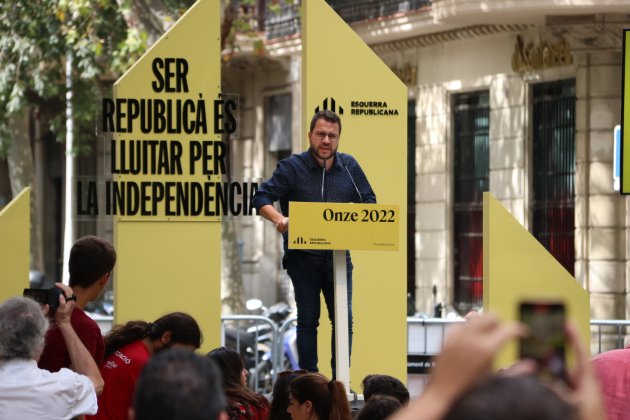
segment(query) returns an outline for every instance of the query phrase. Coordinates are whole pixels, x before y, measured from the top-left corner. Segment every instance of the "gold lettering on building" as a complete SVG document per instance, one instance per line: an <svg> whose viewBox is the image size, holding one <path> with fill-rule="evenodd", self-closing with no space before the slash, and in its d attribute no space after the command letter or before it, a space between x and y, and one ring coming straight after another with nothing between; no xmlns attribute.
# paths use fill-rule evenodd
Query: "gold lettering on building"
<svg viewBox="0 0 630 420"><path fill-rule="evenodd" d="M573 63L573 58L567 41L561 37L556 43L548 43L544 41L537 45L533 43L524 44L523 38L519 35L517 40L512 58L512 69L516 72L522 73L530 71L534 71L554 67L566 66Z"/></svg>
<svg viewBox="0 0 630 420"><path fill-rule="evenodd" d="M409 65L411 64L407 64L401 67L397 66L391 66L390 68L399 78L402 81L408 86L412 86L416 85L417 77L417 68L414 66Z"/></svg>

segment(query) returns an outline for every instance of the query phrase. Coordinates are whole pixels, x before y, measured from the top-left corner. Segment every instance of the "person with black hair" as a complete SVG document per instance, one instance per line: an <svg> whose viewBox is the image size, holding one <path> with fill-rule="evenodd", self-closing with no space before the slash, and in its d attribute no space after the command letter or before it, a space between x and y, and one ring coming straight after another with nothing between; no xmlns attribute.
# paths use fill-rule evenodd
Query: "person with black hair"
<svg viewBox="0 0 630 420"><path fill-rule="evenodd" d="M601 391L586 349L574 325L567 323L565 327L568 343L575 352L575 365L569 373L566 384L553 384L562 390L562 399L572 407L569 411L553 395L544 401L534 395L554 392L548 388L542 388L540 383L526 382L525 378L516 380L492 378L494 358L508 341L525 336L526 330L524 325L517 323L503 323L493 314L478 314L465 322L449 327L442 350L431 373L431 379L427 387L420 396L392 416L391 420L434 420L485 419L502 420L559 418L565 420L606 420ZM500 372L503 378L516 375L534 374L535 366L528 360L521 361ZM558 415L554 417L546 417L537 410L537 405L549 404ZM519 408L526 397L529 406ZM514 391L505 392L509 386Z"/></svg>
<svg viewBox="0 0 630 420"><path fill-rule="evenodd" d="M170 348L182 348L193 351L200 347L202 340L202 335L198 324L190 315L180 312L175 312L163 316L152 323L143 321L130 321L123 325L115 326L105 337L105 358L101 368L101 373L105 382L103 393L99 396L98 403L99 409L94 419L126 420L128 415L137 381L143 368L152 356L158 352Z"/></svg>
<svg viewBox="0 0 630 420"><path fill-rule="evenodd" d="M99 237L89 235L78 239L71 248L69 260L69 285L72 289L76 298L76 305L71 316L71 323L78 336L98 365L102 362L104 351L104 343L100 328L97 323L84 312L87 305L98 298L108 283L116 261L116 253L114 247L107 241ZM60 330L57 325L53 323L46 334L46 343L41 357L38 366L51 372L56 372L63 368L71 368L71 360Z"/></svg>
<svg viewBox="0 0 630 420"><path fill-rule="evenodd" d="M316 112L311 121L308 136L310 146L308 151L293 155L279 162L271 178L260 185L252 200L252 204L261 216L273 223L277 232L283 235L284 253L282 264L292 281L297 308L297 344L300 369L318 372L317 332L320 316L320 291L323 295L332 327L332 355L331 364L334 378L336 373L335 349L333 251L288 249L289 202L376 203L376 196L362 168L353 156L338 151L341 132L341 118L329 109ZM352 302L352 275L353 267L350 252L346 251L349 347L351 352L353 331ZM273 206L279 200L280 212Z"/></svg>
<svg viewBox="0 0 630 420"><path fill-rule="evenodd" d="M244 366L243 361L239 353L234 350L224 347L219 347L209 352L206 356L210 359L217 365L222 374L224 390L228 400L227 414L230 420L267 420L270 406L268 400L263 396L250 390L247 386L247 371Z"/></svg>
<svg viewBox="0 0 630 420"><path fill-rule="evenodd" d="M361 385L363 389L364 400L367 402L375 395L382 395L394 397L399 401L401 405L405 405L409 402L410 396L407 387L399 380L393 376L380 374L372 374L366 376L363 380Z"/></svg>
<svg viewBox="0 0 630 420"><path fill-rule="evenodd" d="M157 353L145 366L138 381L130 420L228 420L225 412L226 400L221 381L221 374L215 363L210 359L182 349L171 349Z"/></svg>
<svg viewBox="0 0 630 420"><path fill-rule="evenodd" d="M324 376L318 373L309 373L299 376L292 381L290 385L290 393L289 406L287 410L291 415L291 420L351 420L352 417L345 387L341 382L334 380L329 380Z"/></svg>
<svg viewBox="0 0 630 420"><path fill-rule="evenodd" d="M372 396L369 400L366 401L364 407L360 410L354 420L384 420L403 407L402 406L401 402L396 398L386 395L377 395Z"/></svg>
<svg viewBox="0 0 630 420"><path fill-rule="evenodd" d="M442 420L483 420L487 419L508 420L579 420L577 410L562 398L548 386L543 384L540 380L533 376L493 376L477 384L454 402Z"/></svg>
<svg viewBox="0 0 630 420"><path fill-rule="evenodd" d="M291 416L287 411L289 405L290 385L294 379L303 374L307 373L307 370L287 370L279 372L273 386L271 401L271 405L269 417L269 420L291 420Z"/></svg>

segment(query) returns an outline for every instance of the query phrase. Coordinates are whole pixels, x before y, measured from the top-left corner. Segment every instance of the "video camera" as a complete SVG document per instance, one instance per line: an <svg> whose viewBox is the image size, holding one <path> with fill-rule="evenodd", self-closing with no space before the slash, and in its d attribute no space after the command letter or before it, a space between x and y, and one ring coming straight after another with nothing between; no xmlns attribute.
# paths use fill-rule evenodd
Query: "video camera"
<svg viewBox="0 0 630 420"><path fill-rule="evenodd" d="M63 294L66 299L67 299L62 289L55 286L48 289L41 289L25 288L23 292L23 296L34 300L41 305L49 305L49 315L54 315L59 305L59 296Z"/></svg>

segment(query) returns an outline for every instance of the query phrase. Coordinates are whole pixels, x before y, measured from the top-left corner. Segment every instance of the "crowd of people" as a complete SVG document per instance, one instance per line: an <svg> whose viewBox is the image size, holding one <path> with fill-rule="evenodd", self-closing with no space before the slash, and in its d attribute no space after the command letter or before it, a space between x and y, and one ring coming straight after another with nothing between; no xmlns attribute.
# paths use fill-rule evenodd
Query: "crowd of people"
<svg viewBox="0 0 630 420"><path fill-rule="evenodd" d="M389 375L367 375L361 383L365 404L354 412L348 402L348 392L342 383L309 369L279 372L270 399L249 389L243 360L236 350L220 346L203 356L195 352L201 346L203 335L195 319L183 312L168 313L152 322L132 321L115 327L104 337L95 333L93 321L82 311L86 304L97 297L107 283L116 260L114 248L100 237L88 236L76 241L70 256L70 286L56 284L62 291L56 310L24 297L13 297L0 305L0 419L83 419L198 420L372 420L390 418L394 420L526 419L615 420L629 418L627 384L627 350L608 351L591 360L575 329L568 324L567 337L577 359L565 382L550 384L538 378L531 361L525 360L498 372L492 371L495 356L507 342L528 334L523 325L502 323L494 316L477 314L450 328L427 387L419 397L410 401L409 391L401 381Z"/></svg>

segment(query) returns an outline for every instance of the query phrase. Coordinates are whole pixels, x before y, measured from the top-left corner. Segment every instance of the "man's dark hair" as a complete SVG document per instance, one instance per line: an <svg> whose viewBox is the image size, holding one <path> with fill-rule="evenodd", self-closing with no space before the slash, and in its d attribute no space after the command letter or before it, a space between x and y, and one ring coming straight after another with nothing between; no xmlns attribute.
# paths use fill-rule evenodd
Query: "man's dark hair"
<svg viewBox="0 0 630 420"><path fill-rule="evenodd" d="M269 412L269 420L291 420L291 416L287 411L289 404L290 385L293 380L299 376L308 372L308 371L299 369L297 370L287 370L279 372L273 386L270 411Z"/></svg>
<svg viewBox="0 0 630 420"><path fill-rule="evenodd" d="M477 385L458 398L450 408L448 414L442 418L446 420L483 420L487 419L506 420L551 420L555 419L572 420L578 418L575 408L568 404L550 388L544 385L536 378L532 376L519 376L515 377L495 376Z"/></svg>
<svg viewBox="0 0 630 420"><path fill-rule="evenodd" d="M157 353L152 357L144 368L138 381L134 398L134 408L136 420L217 420L221 412L225 410L226 400L222 386L220 373L214 362L208 358L183 349L171 349Z"/></svg>
<svg viewBox="0 0 630 420"><path fill-rule="evenodd" d="M310 124L310 132L313 131L316 124L319 119L323 119L330 123L334 123L338 124L339 128L339 135L341 135L342 126L340 117L332 111L328 110L321 110L316 113L313 117Z"/></svg>
<svg viewBox="0 0 630 420"><path fill-rule="evenodd" d="M366 402L364 407L359 412L357 415L356 420L384 420L403 407L399 400L390 396L380 395L376 395Z"/></svg>
<svg viewBox="0 0 630 420"><path fill-rule="evenodd" d="M404 384L401 381L394 377L389 375L375 374L371 375L367 375L363 380L361 385L363 389L364 398L367 403L373 395L384 395L394 397L403 405L407 404L410 398L408 390Z"/></svg>
<svg viewBox="0 0 630 420"><path fill-rule="evenodd" d="M104 275L112 271L116 261L116 253L114 247L108 242L100 237L89 235L81 238L76 241L71 248L68 265L69 265L69 283L70 287L80 286L86 288L93 284Z"/></svg>

